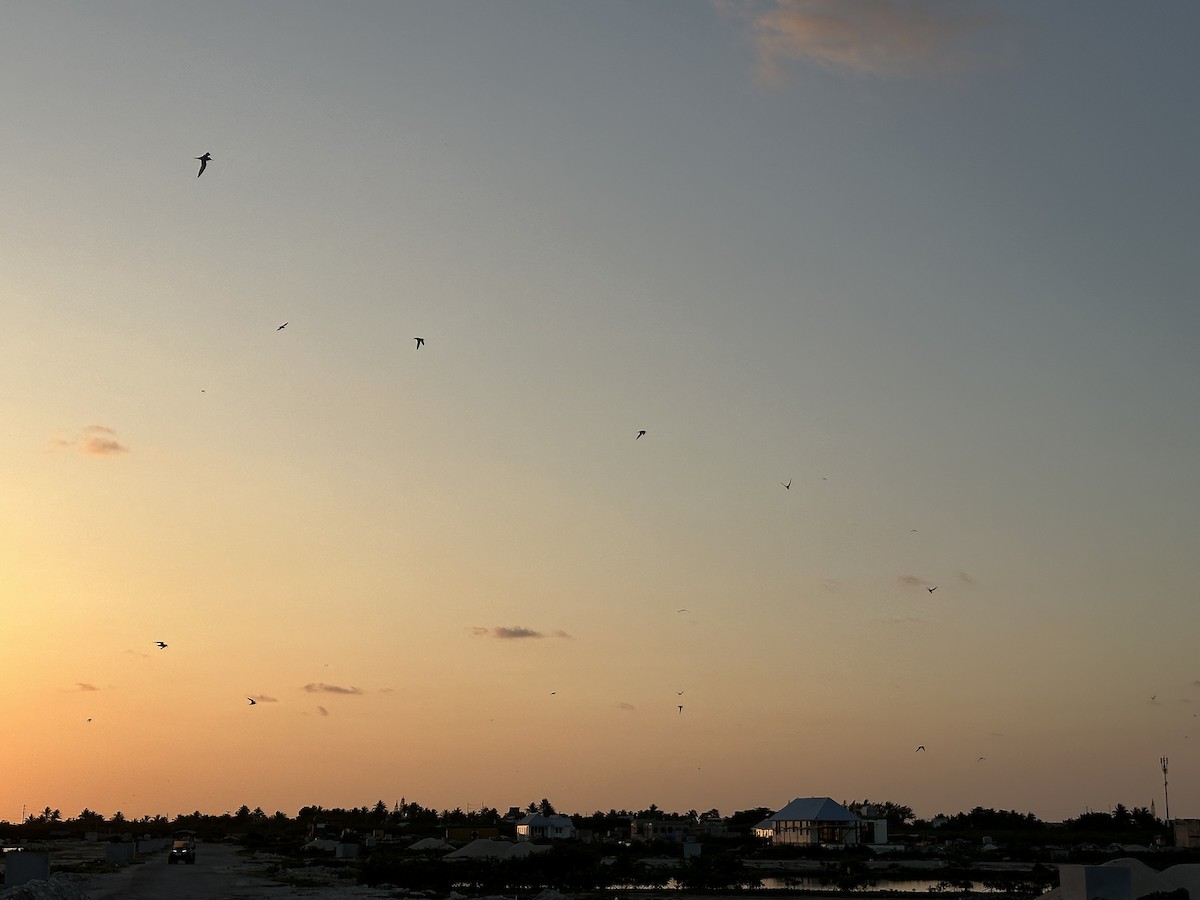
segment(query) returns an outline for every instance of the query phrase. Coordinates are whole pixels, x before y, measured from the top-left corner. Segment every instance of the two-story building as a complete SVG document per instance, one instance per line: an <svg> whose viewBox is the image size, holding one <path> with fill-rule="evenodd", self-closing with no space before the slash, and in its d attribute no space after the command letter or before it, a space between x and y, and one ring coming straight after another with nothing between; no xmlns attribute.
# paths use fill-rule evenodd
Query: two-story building
<svg viewBox="0 0 1200 900"><path fill-rule="evenodd" d="M858 844L863 837L866 823L855 814L829 797L795 798L777 812L755 828L756 834L768 837L773 845L839 845L844 846Z"/></svg>

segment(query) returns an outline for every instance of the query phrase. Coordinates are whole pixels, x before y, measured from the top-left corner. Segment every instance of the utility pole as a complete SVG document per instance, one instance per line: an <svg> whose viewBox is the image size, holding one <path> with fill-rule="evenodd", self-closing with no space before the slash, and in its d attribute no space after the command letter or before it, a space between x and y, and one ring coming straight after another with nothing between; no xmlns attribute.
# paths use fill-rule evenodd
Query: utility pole
<svg viewBox="0 0 1200 900"><path fill-rule="evenodd" d="M1169 813L1168 780L1167 781L1168 765L1168 758L1164 756L1160 758L1161 766L1164 778L1164 807L1165 817L1169 828L1171 820Z"/></svg>

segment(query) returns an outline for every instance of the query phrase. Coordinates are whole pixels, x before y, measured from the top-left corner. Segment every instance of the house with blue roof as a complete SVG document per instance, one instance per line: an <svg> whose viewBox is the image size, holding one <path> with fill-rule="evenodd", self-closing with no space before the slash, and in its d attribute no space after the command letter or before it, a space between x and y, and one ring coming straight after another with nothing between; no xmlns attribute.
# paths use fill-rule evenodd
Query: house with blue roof
<svg viewBox="0 0 1200 900"><path fill-rule="evenodd" d="M858 844L863 837L868 823L842 805L827 797L795 798L773 815L754 828L757 833L768 837L773 845L827 845L846 846Z"/></svg>

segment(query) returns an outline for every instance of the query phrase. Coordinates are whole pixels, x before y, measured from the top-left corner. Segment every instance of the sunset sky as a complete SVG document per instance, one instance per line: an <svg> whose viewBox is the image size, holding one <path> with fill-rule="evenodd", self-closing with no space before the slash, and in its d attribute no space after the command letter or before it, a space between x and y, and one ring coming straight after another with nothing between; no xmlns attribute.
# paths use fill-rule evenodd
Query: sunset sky
<svg viewBox="0 0 1200 900"><path fill-rule="evenodd" d="M0 820L45 807L130 815L412 802L439 809L522 806L546 797L561 811L779 807L797 795L899 802L924 817L988 806L1058 819L1117 805L1164 807L1160 756L1171 758L1170 814L1199 817L1200 634L1200 185L1196 3L777 0L401 2L17 2L6 5L0 47L4 134L0 182Z"/></svg>

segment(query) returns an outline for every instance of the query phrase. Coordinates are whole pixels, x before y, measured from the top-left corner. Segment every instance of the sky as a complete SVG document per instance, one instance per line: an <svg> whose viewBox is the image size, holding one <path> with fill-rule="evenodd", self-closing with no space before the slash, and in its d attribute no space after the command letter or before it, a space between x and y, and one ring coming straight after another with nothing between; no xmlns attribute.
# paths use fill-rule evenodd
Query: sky
<svg viewBox="0 0 1200 900"><path fill-rule="evenodd" d="M7 5L0 54L5 101L0 188L0 682L0 818L18 822L22 807L146 815L413 802L438 809L523 806L547 797L559 811L779 808L800 795L903 803L921 817L991 806L1056 820L1123 804L1200 817L1200 774L1187 765L1200 734L1196 541L1200 528L1200 305L1196 4L961 0L610 0L606 2L17 2Z"/></svg>

